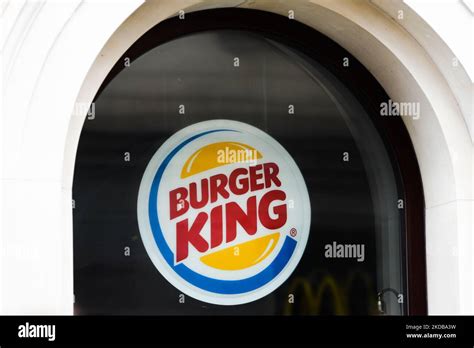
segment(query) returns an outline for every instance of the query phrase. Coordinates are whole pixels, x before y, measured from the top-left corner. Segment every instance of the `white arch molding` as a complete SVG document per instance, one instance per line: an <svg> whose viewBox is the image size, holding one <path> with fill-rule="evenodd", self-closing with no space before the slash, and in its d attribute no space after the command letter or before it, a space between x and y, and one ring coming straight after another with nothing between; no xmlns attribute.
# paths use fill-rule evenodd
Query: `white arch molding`
<svg viewBox="0 0 474 348"><path fill-rule="evenodd" d="M73 0L64 4L39 2L21 4L10 2L2 10L7 14L5 39L3 43L6 89L3 122L4 147L2 188L4 197L2 243L3 247L0 262L2 291L1 312L5 314L73 314L73 263L71 195L75 158L79 138L86 113L72 113L75 103L90 103L102 82L116 61L141 35L161 21L175 15L181 10L187 12L220 7L238 7L258 9L286 15L293 9L297 20L316 29L337 42L362 62L381 84L394 101L418 101L421 106L421 117L417 120L404 117L419 163L425 192L428 304L430 314L474 314L472 276L474 269L472 226L473 211L471 110L472 83L462 65L454 66L450 49L412 9L401 1L314 0L274 1L200 0L110 1L92 2ZM400 10L405 14L401 21L397 16Z"/></svg>

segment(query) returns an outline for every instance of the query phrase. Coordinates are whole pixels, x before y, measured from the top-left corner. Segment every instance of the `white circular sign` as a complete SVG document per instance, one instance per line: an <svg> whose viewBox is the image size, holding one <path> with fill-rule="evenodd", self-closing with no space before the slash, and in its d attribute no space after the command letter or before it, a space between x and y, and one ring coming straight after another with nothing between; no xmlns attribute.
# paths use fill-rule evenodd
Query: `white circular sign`
<svg viewBox="0 0 474 348"><path fill-rule="evenodd" d="M201 301L223 305L243 304L256 300L270 293L283 283L295 269L303 254L308 238L310 226L310 205L308 192L301 173L293 159L281 145L266 133L250 125L230 120L212 120L198 123L185 128L172 135L155 153L144 172L139 191L137 210L140 233L148 254L158 270L171 284L184 293Z"/></svg>

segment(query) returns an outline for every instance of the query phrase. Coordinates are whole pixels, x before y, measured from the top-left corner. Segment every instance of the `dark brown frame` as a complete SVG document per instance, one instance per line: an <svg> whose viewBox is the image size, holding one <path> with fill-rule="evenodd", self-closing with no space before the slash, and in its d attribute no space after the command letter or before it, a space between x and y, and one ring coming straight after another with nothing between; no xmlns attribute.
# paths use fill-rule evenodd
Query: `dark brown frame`
<svg viewBox="0 0 474 348"><path fill-rule="evenodd" d="M389 97L383 88L366 68L351 54L332 40L313 29L295 20L267 12L244 9L213 9L186 14L185 19L173 17L158 24L143 35L126 51L112 69L97 92L95 99L113 78L125 67L123 59L128 58L132 61L148 51L159 45L182 36L202 31L225 29L245 30L255 32L290 46L302 52L322 65L337 77L351 92L366 110L384 141L395 168L398 168L401 188L403 186L405 209L405 234L403 239L405 243L405 266L407 278L407 306L409 315L427 315L427 309L424 195L421 177L416 157L410 137L400 117L380 117L380 103L388 101ZM342 60L347 57L350 61L349 67L343 67Z"/></svg>

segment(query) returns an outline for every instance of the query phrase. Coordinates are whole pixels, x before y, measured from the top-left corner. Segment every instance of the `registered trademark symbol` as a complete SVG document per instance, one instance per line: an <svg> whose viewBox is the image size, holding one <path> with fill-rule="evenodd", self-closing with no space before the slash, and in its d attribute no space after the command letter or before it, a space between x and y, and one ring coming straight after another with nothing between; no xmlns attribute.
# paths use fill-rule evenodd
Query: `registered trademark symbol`
<svg viewBox="0 0 474 348"><path fill-rule="evenodd" d="M293 227L290 231L290 235L293 237L295 237L297 234L297 230L294 228Z"/></svg>

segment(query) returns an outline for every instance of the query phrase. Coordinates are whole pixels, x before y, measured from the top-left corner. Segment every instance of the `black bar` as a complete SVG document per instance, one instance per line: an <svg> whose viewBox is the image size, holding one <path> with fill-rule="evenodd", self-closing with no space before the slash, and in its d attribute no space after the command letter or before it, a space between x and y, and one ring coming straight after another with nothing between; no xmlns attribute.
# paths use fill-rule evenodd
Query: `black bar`
<svg viewBox="0 0 474 348"><path fill-rule="evenodd" d="M447 316L415 317L321 317L192 317L170 316L166 317L110 316L5 316L0 318L0 344L2 348L19 345L90 344L90 343L139 345L146 344L176 344L180 343L197 344L270 344L280 343L292 346L305 343L313 346L320 343L333 344L400 344L431 345L440 344L474 346L474 317ZM19 327L28 323L30 330L32 325L55 325L55 339L49 342L48 337L36 338L19 337ZM433 338L435 334L455 334L456 337ZM430 337L408 338L407 334L433 335Z"/></svg>

